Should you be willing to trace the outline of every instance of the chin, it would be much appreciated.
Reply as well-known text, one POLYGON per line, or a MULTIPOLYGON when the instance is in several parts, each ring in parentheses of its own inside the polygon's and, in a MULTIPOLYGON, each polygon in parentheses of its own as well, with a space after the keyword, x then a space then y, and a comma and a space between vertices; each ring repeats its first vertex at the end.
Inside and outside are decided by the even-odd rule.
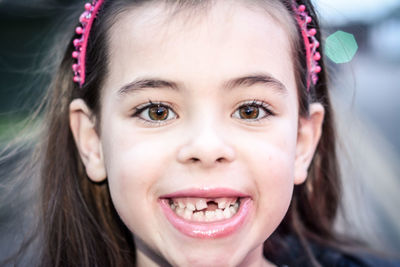
POLYGON ((239 266, 243 262, 244 258, 235 253, 232 254, 232 252, 225 248, 222 248, 217 251, 209 250, 193 251, 189 252, 185 250, 178 252, 181 255, 174 255, 170 262, 173 266, 191 266, 195 267, 208 266, 213 266, 217 267, 221 266, 239 266))

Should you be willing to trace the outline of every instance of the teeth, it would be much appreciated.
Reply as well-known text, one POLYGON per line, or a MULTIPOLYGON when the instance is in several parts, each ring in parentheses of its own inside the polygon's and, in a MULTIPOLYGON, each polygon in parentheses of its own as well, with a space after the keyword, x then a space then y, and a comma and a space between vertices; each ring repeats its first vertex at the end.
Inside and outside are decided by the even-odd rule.
POLYGON ((205 213, 206 221, 215 221, 215 212, 213 211, 206 211, 205 213))
POLYGON ((220 198, 213 200, 218 204, 218 208, 220 209, 224 209, 237 202, 238 200, 238 198, 220 198))
POLYGON ((223 216, 227 219, 229 219, 232 215, 229 208, 225 208, 223 212, 223 216))
POLYGON ((184 212, 183 217, 188 220, 192 219, 193 212, 190 210, 186 208, 184 212))
POLYGON ((178 204, 178 206, 182 209, 186 208, 185 207, 185 204, 183 202, 179 201, 178 204))
POLYGON ((177 207, 175 211, 177 215, 181 216, 182 217, 183 217, 184 211, 184 209, 180 207, 177 207))
POLYGON ((208 207, 206 206, 208 206, 206 201, 203 199, 199 199, 198 201, 197 199, 196 205, 196 209, 198 210, 202 210, 206 208, 208 207))
POLYGON ((194 219, 192 220, 199 221, 205 221, 204 214, 204 212, 202 211, 198 211, 200 212, 196 212, 194 213, 192 218, 194 219))
POLYGON ((233 207, 231 205, 229 208, 230 212, 232 215, 236 213, 237 210, 233 207))
POLYGON ((220 209, 216 209, 215 211, 215 215, 216 219, 220 220, 223 219, 224 219, 223 211, 220 209))
POLYGON ((195 211, 196 209, 196 207, 192 204, 194 203, 189 202, 186 204, 186 208, 190 210, 191 211, 195 211))
POLYGON ((198 198, 178 198, 170 201, 170 206, 173 211, 179 216, 184 219, 189 220, 201 222, 210 222, 217 221, 230 218, 238 212, 239 206, 239 198, 218 198, 214 199, 198 198), (217 204, 218 208, 212 211, 210 210, 204 210, 208 208, 207 201, 212 201, 217 204))
POLYGON ((226 206, 226 201, 224 200, 222 200, 218 202, 218 208, 220 209, 224 209, 226 206))

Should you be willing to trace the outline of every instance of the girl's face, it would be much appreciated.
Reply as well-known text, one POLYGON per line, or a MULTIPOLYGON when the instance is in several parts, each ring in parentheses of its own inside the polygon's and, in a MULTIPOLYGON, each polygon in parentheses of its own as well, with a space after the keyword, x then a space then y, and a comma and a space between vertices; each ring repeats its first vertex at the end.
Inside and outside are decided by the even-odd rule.
MULTIPOLYGON (((149 261, 166 261, 177 266, 226 266, 262 264, 262 244, 280 224, 288 208, 294 184, 303 182, 318 138, 323 115, 322 108, 312 108, 310 119, 299 119, 296 88, 288 30, 265 11, 246 7, 238 3, 219 1, 208 11, 203 13, 184 11, 172 17, 164 6, 152 4, 123 14, 110 31, 110 63, 102 98, 101 125, 101 137, 88 134, 80 137, 74 132, 90 178, 97 181, 107 177, 113 202, 122 220, 132 232, 136 240, 139 264, 148 266, 149 261)), ((78 103, 72 103, 72 114, 80 113, 82 121, 88 113, 78 103)), ((74 128, 74 114, 70 122, 74 128)))

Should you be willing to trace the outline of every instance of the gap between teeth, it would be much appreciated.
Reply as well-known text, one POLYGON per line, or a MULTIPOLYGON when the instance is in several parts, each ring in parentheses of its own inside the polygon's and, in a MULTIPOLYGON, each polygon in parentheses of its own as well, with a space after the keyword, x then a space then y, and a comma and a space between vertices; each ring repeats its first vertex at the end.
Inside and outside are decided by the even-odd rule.
POLYGON ((188 220, 209 222, 210 221, 216 221, 224 219, 229 219, 238 212, 239 206, 239 198, 222 198, 213 200, 218 206, 217 210, 211 211, 202 211, 208 207, 207 201, 203 199, 199 199, 193 203, 193 200, 187 199, 171 200, 170 205, 171 209, 179 216, 183 218, 188 220))

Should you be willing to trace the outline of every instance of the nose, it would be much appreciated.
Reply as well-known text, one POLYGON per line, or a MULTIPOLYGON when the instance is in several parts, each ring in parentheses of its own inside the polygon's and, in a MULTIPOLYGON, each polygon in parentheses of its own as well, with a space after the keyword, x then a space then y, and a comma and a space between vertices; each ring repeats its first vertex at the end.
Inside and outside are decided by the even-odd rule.
POLYGON ((235 150, 229 143, 228 145, 226 138, 229 134, 222 129, 218 129, 212 125, 204 126, 204 125, 199 129, 193 129, 187 136, 187 138, 183 138, 185 141, 184 145, 179 149, 177 157, 178 162, 185 164, 196 164, 204 168, 211 168, 224 163, 228 163, 234 161, 235 157, 235 150))

